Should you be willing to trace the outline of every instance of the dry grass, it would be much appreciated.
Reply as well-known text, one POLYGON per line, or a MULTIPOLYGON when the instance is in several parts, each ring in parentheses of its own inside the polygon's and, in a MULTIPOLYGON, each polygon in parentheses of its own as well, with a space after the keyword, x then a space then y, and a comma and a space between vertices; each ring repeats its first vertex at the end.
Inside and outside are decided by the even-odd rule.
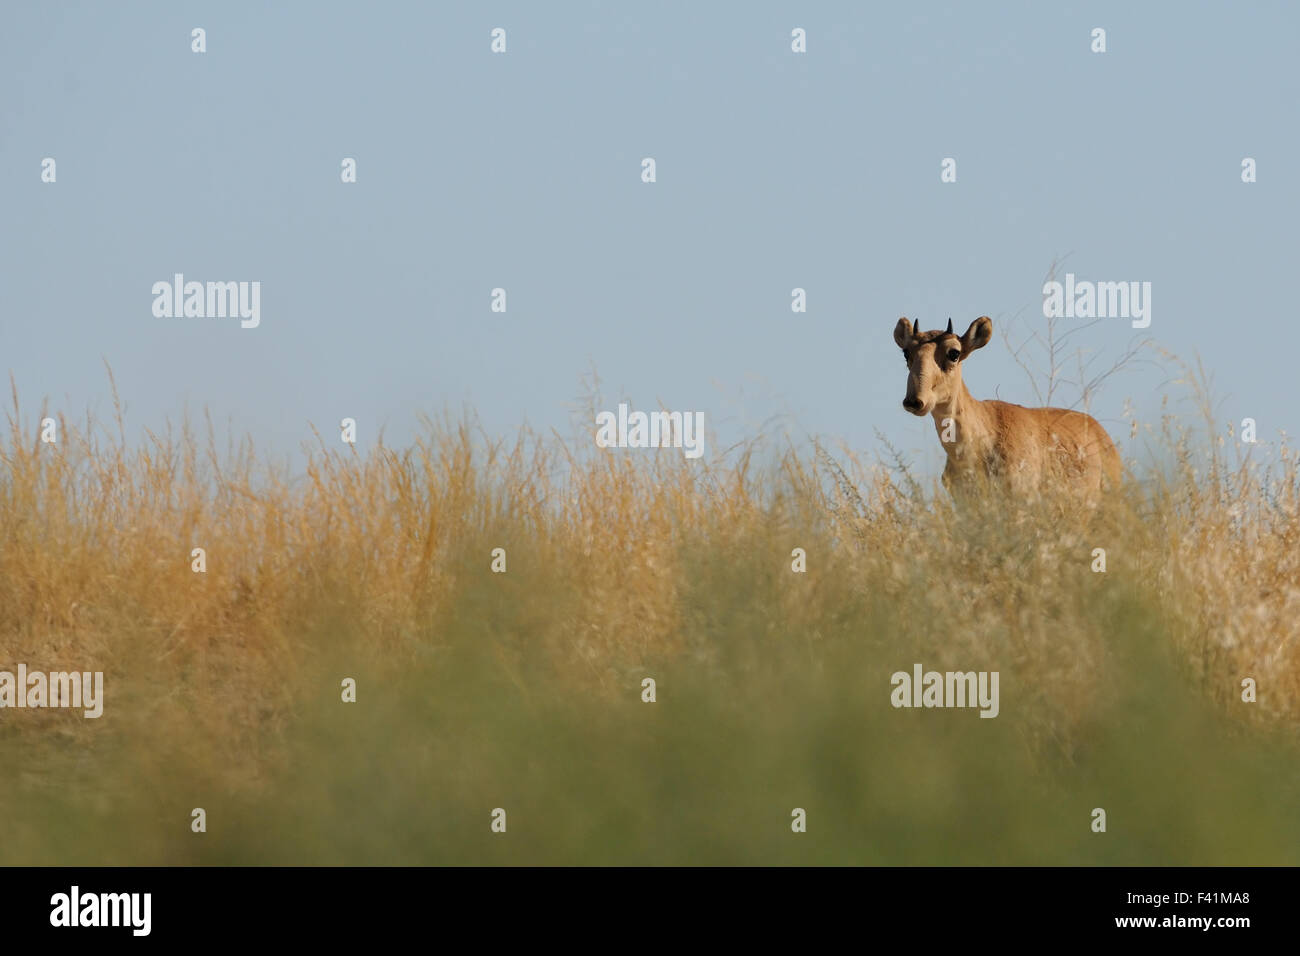
POLYGON ((0 711, 0 754, 17 784, 0 791, 0 816, 12 823, 0 853, 9 862, 1216 862, 1295 862, 1296 727, 1300 725, 1300 489, 1294 452, 1281 447, 1266 466, 1166 421, 1136 431, 1152 459, 1094 514, 1063 500, 956 511, 940 491, 843 450, 749 445, 710 465, 672 454, 601 453, 525 432, 511 443, 488 441, 469 420, 430 422, 413 448, 336 452, 323 438, 298 479, 261 462, 248 444, 220 451, 188 426, 129 447, 120 415, 114 431, 60 420, 58 445, 40 444, 16 397, 0 451, 0 668, 104 670, 107 714, 99 722, 57 711, 0 711), (917 661, 934 670, 999 670, 1003 716, 891 710, 888 675, 917 661), (1088 833, 1089 810, 1126 804, 1145 829, 1144 840, 1088 833), (788 849, 789 807, 822 806, 816 852, 788 849), (512 851, 488 842, 487 811, 510 800, 519 808, 512 851), (213 814, 212 833, 189 834, 190 807, 213 814), (359 678, 359 704, 338 703, 342 676, 359 678), (1144 798, 1190 803, 1185 816, 1143 807, 1144 798), (640 704, 640 679, 659 679, 659 703, 640 704), (1258 704, 1240 702, 1242 678, 1258 681, 1258 704), (507 549, 508 573, 488 571, 495 547, 507 549), (807 551, 808 574, 790 572, 794 547, 807 551), (190 571, 193 547, 207 549, 207 573, 190 571), (1107 573, 1092 572, 1093 548, 1106 549, 1107 573))

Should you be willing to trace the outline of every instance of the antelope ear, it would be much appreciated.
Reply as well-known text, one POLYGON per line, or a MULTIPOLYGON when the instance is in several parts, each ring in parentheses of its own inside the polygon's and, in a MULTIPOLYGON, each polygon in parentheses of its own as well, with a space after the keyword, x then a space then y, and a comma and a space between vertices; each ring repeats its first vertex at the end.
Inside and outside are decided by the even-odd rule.
POLYGON ((963 358, 972 352, 988 344, 992 336, 992 320, 985 315, 976 319, 961 338, 963 358))
POLYGON ((913 325, 905 316, 899 319, 894 331, 894 339, 897 345, 901 348, 905 348, 910 344, 915 332, 913 325))

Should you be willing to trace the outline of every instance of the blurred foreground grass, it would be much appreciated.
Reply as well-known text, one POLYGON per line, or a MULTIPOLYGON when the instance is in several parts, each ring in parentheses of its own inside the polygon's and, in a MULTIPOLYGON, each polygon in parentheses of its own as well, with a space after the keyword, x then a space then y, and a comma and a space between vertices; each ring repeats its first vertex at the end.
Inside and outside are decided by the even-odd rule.
POLYGON ((1061 500, 957 514, 945 497, 847 456, 792 449, 765 459, 744 450, 711 467, 676 454, 583 453, 524 435, 513 447, 476 440, 468 423, 433 424, 409 451, 318 452, 298 482, 258 464, 247 447, 221 456, 187 430, 131 450, 122 439, 63 424, 59 446, 40 445, 20 426, 16 403, 0 469, 0 668, 105 670, 105 717, 91 721, 64 711, 0 710, 0 864, 1300 864, 1299 492, 1294 457, 1284 448, 1273 469, 1229 465, 1165 422, 1169 456, 1091 515, 1061 500), (976 709, 892 709, 890 674, 913 667, 1000 672, 1000 716, 981 720, 976 709), (208 573, 190 571, 191 547, 207 549, 208 573), (342 678, 357 679, 358 703, 340 702, 342 678), (1258 681, 1258 703, 1240 702, 1242 678, 1258 681), (791 833, 792 808, 808 811, 808 833, 791 833), (791 573, 791 549, 806 549, 808 573, 791 573), (1108 833, 1090 832, 1092 808, 1106 809, 1108 833), (207 833, 189 831, 193 807, 207 810, 207 833), (495 547, 507 549, 507 573, 489 572, 495 547), (489 814, 506 809, 508 833, 492 834, 489 814), (640 701, 645 676, 657 680, 657 703, 640 701), (1096 547, 1107 549, 1107 573, 1091 571, 1096 547))

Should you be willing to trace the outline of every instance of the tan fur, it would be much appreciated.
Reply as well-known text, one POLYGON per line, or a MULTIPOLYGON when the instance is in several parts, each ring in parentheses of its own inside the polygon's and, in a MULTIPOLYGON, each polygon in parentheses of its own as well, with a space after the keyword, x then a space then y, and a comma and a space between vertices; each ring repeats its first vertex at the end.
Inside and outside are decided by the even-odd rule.
POLYGON ((949 331, 919 332, 906 317, 899 320, 894 335, 908 362, 908 380, 904 407, 915 415, 931 414, 948 459, 942 479, 950 491, 991 480, 1004 483, 1021 494, 1043 489, 1045 483, 1092 493, 1120 481, 1121 463, 1116 447, 1102 425, 1085 413, 1059 408, 1030 408, 998 400, 978 401, 971 396, 962 379, 962 368, 972 352, 984 346, 992 337, 992 322, 987 316, 976 319, 961 338, 949 331))

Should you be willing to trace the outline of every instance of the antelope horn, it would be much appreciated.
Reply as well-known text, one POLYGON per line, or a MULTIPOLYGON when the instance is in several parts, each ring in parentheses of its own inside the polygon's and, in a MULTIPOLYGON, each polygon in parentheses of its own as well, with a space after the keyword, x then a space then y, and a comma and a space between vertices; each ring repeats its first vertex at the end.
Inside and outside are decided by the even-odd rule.
POLYGON ((950 316, 948 323, 946 332, 949 334, 953 334, 954 330, 953 329, 952 320, 950 316))

